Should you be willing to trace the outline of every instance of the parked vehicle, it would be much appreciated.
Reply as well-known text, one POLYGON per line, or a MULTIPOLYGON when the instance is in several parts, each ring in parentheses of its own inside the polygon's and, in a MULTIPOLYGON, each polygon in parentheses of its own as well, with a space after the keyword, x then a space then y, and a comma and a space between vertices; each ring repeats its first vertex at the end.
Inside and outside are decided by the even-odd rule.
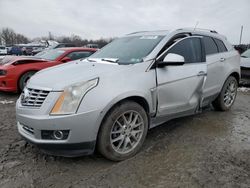
POLYGON ((241 77, 243 80, 250 81, 250 49, 247 50, 241 54, 241 65, 240 63, 241 71, 241 77))
POLYGON ((22 91, 22 90, 31 76, 35 74, 39 70, 57 65, 82 58, 86 58, 92 54, 96 51, 96 49, 82 48, 57 48, 59 49, 54 49, 46 51, 47 52, 42 52, 33 57, 19 56, 10 56, 3 59, 0 63, 0 91, 6 91, 13 92, 22 91))
POLYGON ((148 130, 171 119, 201 112, 203 107, 212 103, 215 109, 223 111, 229 110, 235 101, 240 74, 239 55, 223 36, 218 34, 213 31, 209 32, 191 29, 180 29, 173 31, 136 32, 115 40, 85 60, 59 66, 42 71, 31 78, 17 102, 16 113, 18 131, 25 139, 41 148, 50 154, 66 156, 74 156, 91 154, 97 149, 102 155, 111 160, 118 161, 124 160, 136 154, 141 148, 146 137, 148 130))
POLYGON ((14 55, 18 56, 22 55, 22 48, 18 46, 12 46, 9 52, 10 55, 14 55))
POLYGON ((28 55, 33 55, 32 52, 34 47, 32 46, 26 46, 21 48, 22 54, 23 55, 27 56, 28 55))
POLYGON ((97 48, 98 50, 99 46, 98 44, 87 44, 86 47, 89 48, 97 48))
POLYGON ((4 46, 0 46, 0 55, 7 55, 7 48, 4 46))
POLYGON ((32 51, 32 55, 34 55, 42 51, 47 50, 59 48, 75 47, 76 47, 76 45, 69 43, 56 43, 53 45, 49 46, 46 48, 37 48, 33 50, 32 51))

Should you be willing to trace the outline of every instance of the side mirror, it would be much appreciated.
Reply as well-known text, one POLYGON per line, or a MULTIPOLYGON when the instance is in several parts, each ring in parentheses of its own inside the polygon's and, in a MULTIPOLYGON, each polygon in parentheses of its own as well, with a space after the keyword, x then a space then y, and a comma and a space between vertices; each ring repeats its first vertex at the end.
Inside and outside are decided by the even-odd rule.
POLYGON ((172 53, 168 53, 170 54, 167 54, 163 60, 163 61, 158 62, 158 67, 171 66, 179 66, 184 64, 185 62, 185 60, 183 56, 176 54, 172 53))
POLYGON ((73 60, 69 59, 71 58, 65 57, 62 59, 61 58, 61 62, 65 63, 73 60))

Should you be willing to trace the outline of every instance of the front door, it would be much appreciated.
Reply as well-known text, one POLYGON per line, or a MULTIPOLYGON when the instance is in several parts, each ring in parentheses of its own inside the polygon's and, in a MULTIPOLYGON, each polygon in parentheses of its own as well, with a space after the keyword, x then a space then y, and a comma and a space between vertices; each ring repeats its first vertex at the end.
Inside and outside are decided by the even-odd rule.
POLYGON ((180 55, 184 57, 184 65, 174 65, 174 63, 168 66, 156 68, 157 74, 157 80, 158 84, 157 88, 158 98, 158 116, 172 115, 183 112, 195 112, 196 109, 198 109, 202 102, 203 94, 203 88, 205 83, 207 71, 207 67, 204 53, 201 40, 201 37, 187 37, 180 40, 171 46, 164 54, 159 57, 157 61, 162 61, 167 54, 171 53, 180 55))

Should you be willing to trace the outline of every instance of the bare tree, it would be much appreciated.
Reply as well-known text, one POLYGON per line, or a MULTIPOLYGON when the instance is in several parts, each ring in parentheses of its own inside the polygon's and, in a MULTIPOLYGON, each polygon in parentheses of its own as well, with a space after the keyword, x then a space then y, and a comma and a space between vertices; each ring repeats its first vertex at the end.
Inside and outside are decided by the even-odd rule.
POLYGON ((26 37, 24 35, 15 33, 13 29, 7 28, 3 28, 0 33, 1 42, 4 43, 6 44, 4 45, 12 45, 20 43, 28 43, 29 41, 30 40, 26 37))

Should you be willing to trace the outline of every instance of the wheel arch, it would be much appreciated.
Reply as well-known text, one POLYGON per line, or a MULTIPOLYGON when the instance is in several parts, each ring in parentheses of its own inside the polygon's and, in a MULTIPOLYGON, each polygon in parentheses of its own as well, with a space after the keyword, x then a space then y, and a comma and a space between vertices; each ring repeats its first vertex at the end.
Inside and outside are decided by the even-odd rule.
POLYGON ((22 76, 27 73, 30 72, 37 72, 40 70, 36 69, 29 69, 31 70, 26 70, 24 71, 20 74, 19 75, 17 79, 16 88, 17 86, 17 91, 20 91, 19 82, 22 76))
POLYGON ((237 72, 232 72, 228 77, 232 76, 235 77, 239 85, 240 79, 240 74, 237 72))
POLYGON ((127 96, 119 99, 112 102, 111 105, 108 106, 106 110, 103 110, 103 115, 100 121, 100 127, 104 119, 111 110, 116 106, 126 101, 132 101, 137 103, 142 106, 148 115, 149 116, 150 111, 150 107, 148 102, 146 98, 142 96, 138 95, 135 95, 131 96, 127 96))
POLYGON ((138 95, 131 95, 133 96, 128 96, 121 98, 118 100, 113 101, 111 105, 109 105, 107 109, 102 111, 103 114, 102 115, 99 121, 98 125, 98 129, 96 137, 96 141, 98 138, 99 132, 101 128, 103 122, 107 116, 110 111, 115 107, 126 101, 132 101, 137 103, 143 107, 146 112, 148 117, 148 121, 150 122, 150 108, 149 103, 145 97, 138 95))

